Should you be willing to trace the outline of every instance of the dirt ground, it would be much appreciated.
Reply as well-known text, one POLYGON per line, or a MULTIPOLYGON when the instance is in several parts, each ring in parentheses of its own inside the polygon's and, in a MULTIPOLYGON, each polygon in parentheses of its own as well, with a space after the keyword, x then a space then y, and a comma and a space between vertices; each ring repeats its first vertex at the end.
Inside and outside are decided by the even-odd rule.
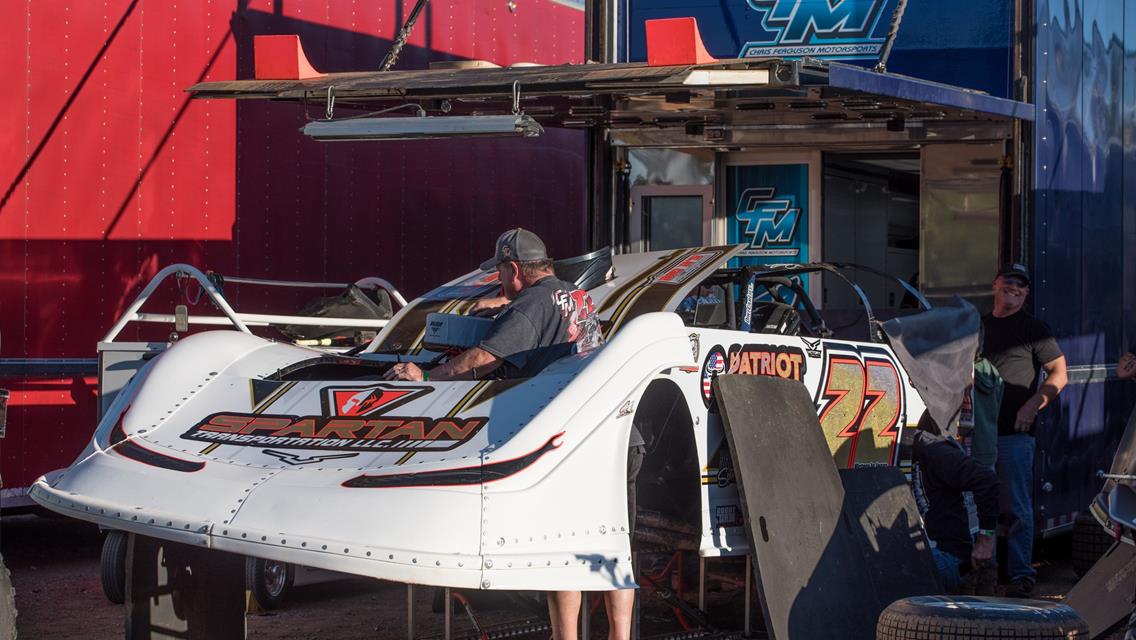
MULTIPOLYGON (((102 536, 94 525, 59 517, 41 517, 28 514, 0 519, 0 553, 12 576, 17 611, 17 628, 20 640, 47 638, 122 638, 124 627, 123 607, 106 601, 100 586, 99 564, 102 536)), ((246 617, 248 638, 294 640, 323 639, 406 639, 406 586, 367 579, 344 579, 295 587, 284 609, 246 617)), ((1068 544, 1059 541, 1045 545, 1040 552, 1038 598, 1060 599, 1076 580, 1069 561, 1068 544)), ((680 630, 669 607, 652 594, 645 594, 641 614, 644 635, 680 630)), ((432 612, 433 589, 418 588, 416 592, 416 636, 421 637, 442 633, 443 615, 432 612)), ((711 592, 708 606, 712 619, 736 622, 740 628, 743 598, 740 591, 727 589, 711 592)), ((501 623, 531 617, 525 610, 474 602, 481 623, 501 623)), ((473 628, 463 612, 454 611, 455 631, 473 628)), ((606 631, 606 624, 597 616, 597 631, 606 631)), ((548 634, 536 634, 525 637, 546 639, 548 634)))

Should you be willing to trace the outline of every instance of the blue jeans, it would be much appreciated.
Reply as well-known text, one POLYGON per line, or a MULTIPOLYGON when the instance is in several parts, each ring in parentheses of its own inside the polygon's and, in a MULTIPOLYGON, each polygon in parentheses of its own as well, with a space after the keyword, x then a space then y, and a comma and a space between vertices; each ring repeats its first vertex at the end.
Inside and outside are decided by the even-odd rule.
POLYGON ((999 436, 998 444, 997 468, 1002 495, 1009 512, 1002 514, 1007 517, 1007 570, 1011 579, 1026 578, 1032 581, 1036 579, 1036 571, 1031 567, 1034 526, 1032 496, 1035 437, 1023 434, 1010 436, 999 436))
POLYGON ((933 558, 937 572, 942 582, 946 593, 950 594, 957 593, 961 585, 961 568, 964 562, 957 557, 947 552, 934 547, 932 550, 933 558))

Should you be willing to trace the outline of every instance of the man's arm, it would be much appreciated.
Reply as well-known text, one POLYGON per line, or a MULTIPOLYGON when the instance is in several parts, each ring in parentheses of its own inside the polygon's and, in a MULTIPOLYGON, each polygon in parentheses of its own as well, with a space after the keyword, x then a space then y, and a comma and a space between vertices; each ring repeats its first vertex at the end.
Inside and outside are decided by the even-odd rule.
POLYGON ((1068 382, 1066 363, 1064 356, 1060 356, 1042 365, 1046 376, 1041 386, 1035 394, 1025 402, 1019 410, 1015 422, 1015 430, 1021 432, 1028 431, 1032 426, 1039 411, 1044 408, 1059 395, 1068 382))
MULTIPOLYGON (((429 372, 429 379, 438 381, 479 379, 494 371, 502 364, 504 360, 480 348, 476 347, 465 351, 443 364, 436 367, 429 372)), ((385 374, 384 379, 389 380, 399 380, 420 381, 425 378, 422 369, 413 363, 398 363, 385 374)))
POLYGON ((504 360, 478 347, 474 347, 467 350, 443 364, 433 369, 430 373, 430 380, 470 380, 483 378, 503 364, 504 360))
POLYGON ((1126 380, 1136 379, 1136 345, 1127 352, 1121 356, 1116 368, 1116 374, 1119 379, 1126 380))

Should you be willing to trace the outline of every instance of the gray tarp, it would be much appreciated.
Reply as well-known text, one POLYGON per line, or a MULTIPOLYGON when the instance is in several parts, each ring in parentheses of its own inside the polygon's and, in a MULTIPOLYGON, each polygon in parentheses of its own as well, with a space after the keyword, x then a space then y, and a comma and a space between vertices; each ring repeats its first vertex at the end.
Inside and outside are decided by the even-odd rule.
POLYGON ((974 306, 958 297, 950 303, 918 314, 890 319, 881 325, 899 359, 925 403, 930 416, 947 437, 957 437, 957 426, 953 421, 959 411, 966 387, 971 383, 974 361, 979 342, 980 317, 974 306))

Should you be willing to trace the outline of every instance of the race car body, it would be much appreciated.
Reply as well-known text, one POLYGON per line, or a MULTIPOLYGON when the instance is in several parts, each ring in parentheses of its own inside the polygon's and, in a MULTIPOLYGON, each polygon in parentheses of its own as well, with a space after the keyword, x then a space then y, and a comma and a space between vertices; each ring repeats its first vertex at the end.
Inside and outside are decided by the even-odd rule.
POLYGON ((189 335, 146 364, 108 408, 85 452, 62 475, 36 482, 31 496, 45 507, 110 528, 252 556, 410 583, 489 589, 609 589, 633 585, 626 492, 628 438, 634 424, 645 438, 647 455, 639 482, 642 534, 669 527, 704 556, 744 554, 746 541, 724 433, 711 392, 713 377, 722 374, 776 376, 801 381, 811 394, 837 466, 896 464, 900 432, 917 421, 925 406, 866 306, 867 341, 836 340, 802 289, 801 275, 838 272, 826 264, 766 268, 725 268, 742 247, 723 246, 615 256, 602 252, 557 267, 589 292, 606 334, 604 346, 558 360, 532 378, 444 382, 387 382, 381 376, 396 361, 412 361, 427 369, 445 356, 429 335, 437 314, 464 315, 478 299, 497 294, 496 273, 473 272, 430 292, 402 308, 362 354, 336 355, 227 330, 189 335))

